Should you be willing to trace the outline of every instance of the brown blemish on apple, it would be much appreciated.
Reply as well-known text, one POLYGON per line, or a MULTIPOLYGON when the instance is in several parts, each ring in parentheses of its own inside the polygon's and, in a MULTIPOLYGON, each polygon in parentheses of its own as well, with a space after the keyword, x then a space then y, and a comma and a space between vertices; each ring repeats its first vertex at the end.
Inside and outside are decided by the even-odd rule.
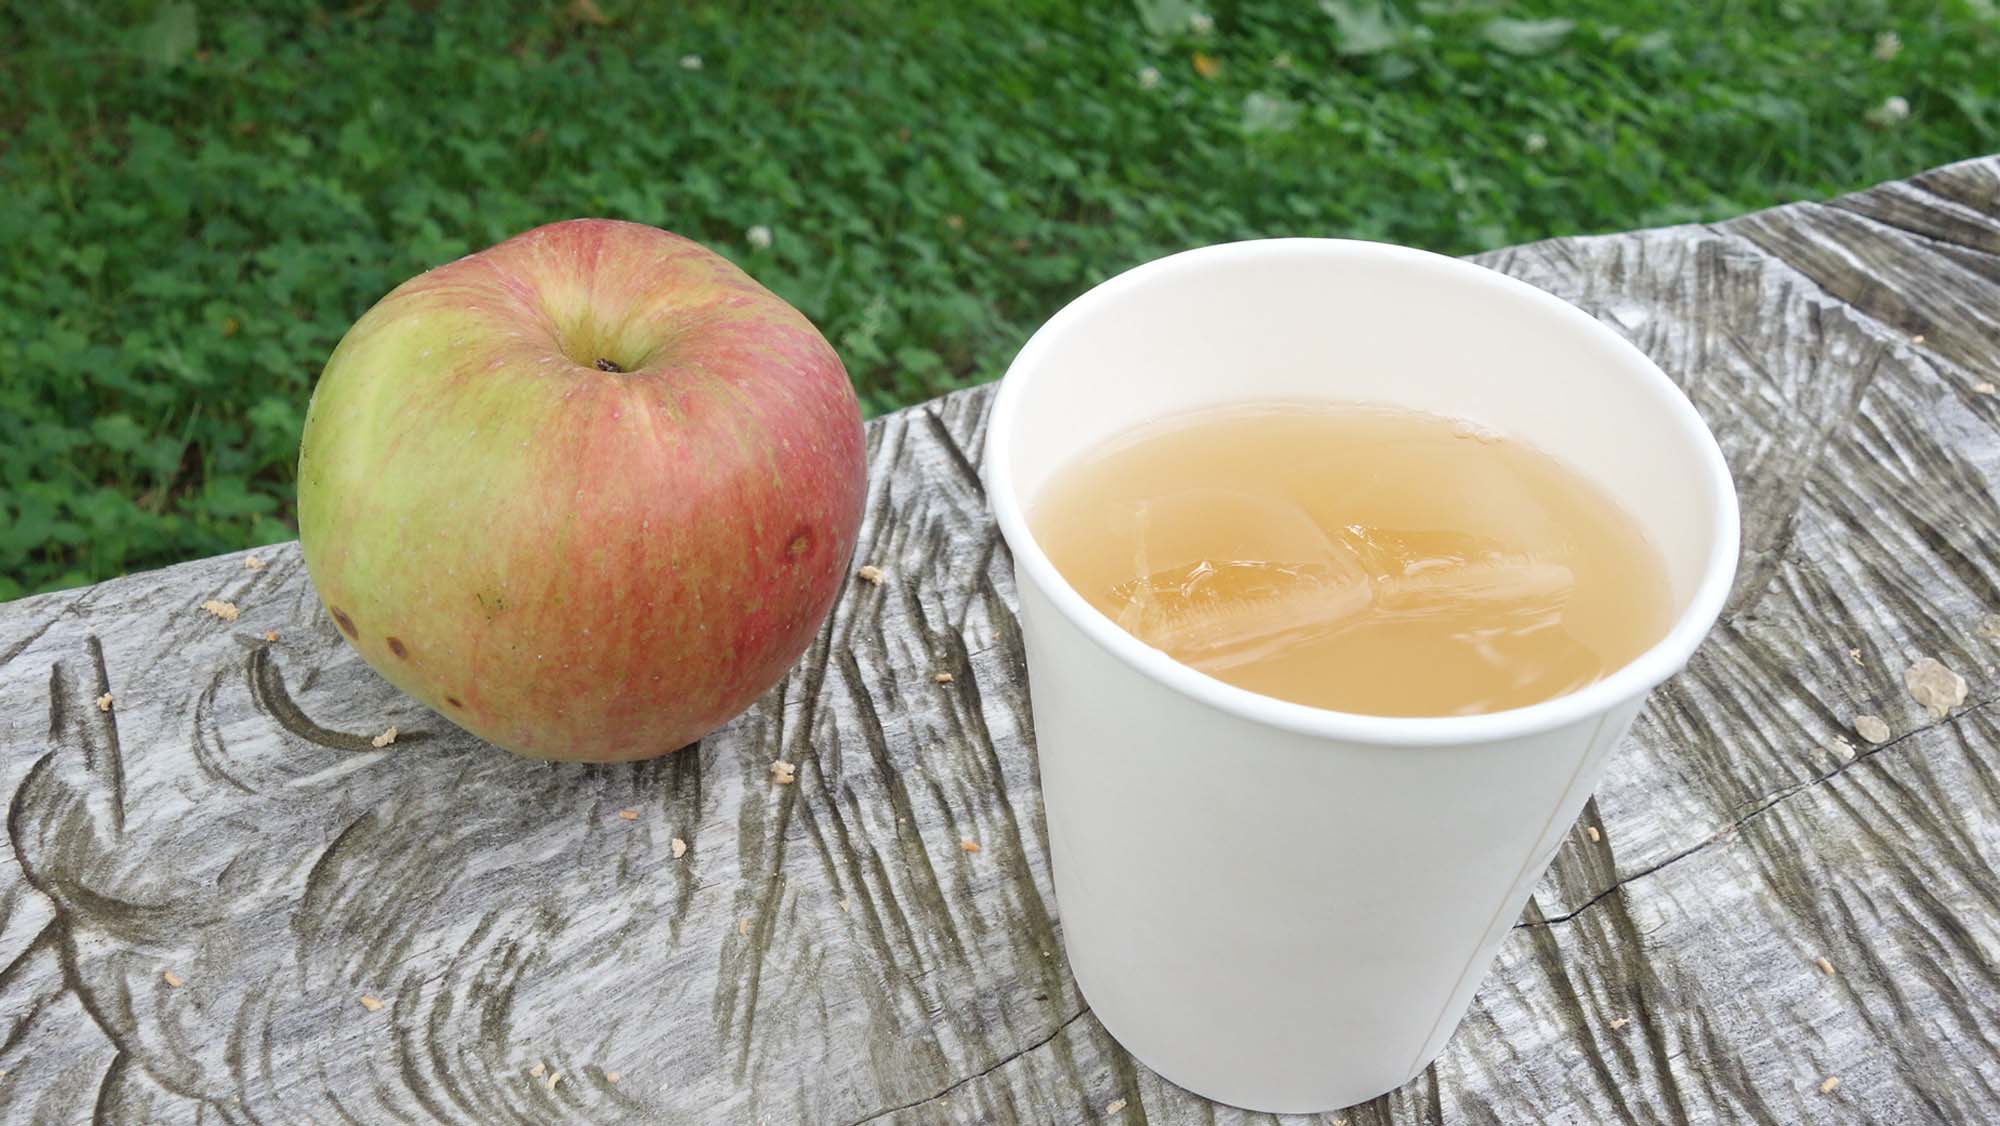
POLYGON ((621 373, 625 370, 613 361, 607 358, 600 357, 595 360, 594 366, 597 370, 609 373, 621 373))
POLYGON ((352 619, 342 610, 338 608, 330 608, 331 613, 340 629, 352 639, 358 640, 359 633, 352 619))
POLYGON ((811 545, 811 533, 809 529, 802 528, 795 532, 788 544, 786 550, 787 555, 792 558, 800 557, 808 551, 811 545))
POLYGON ((407 646, 398 637, 390 636, 386 639, 388 647, 394 656, 398 658, 407 658, 408 654, 407 646))
POLYGON ((446 702, 449 706, 456 708, 461 708, 465 705, 455 696, 447 695, 446 702))

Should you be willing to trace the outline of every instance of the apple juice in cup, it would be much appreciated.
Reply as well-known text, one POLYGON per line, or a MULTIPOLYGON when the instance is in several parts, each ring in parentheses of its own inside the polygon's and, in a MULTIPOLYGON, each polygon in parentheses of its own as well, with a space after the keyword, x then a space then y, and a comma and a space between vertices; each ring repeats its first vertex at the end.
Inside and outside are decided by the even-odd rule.
POLYGON ((1591 684, 1658 641, 1672 622, 1664 566, 1632 521, 1588 481, 1533 447, 1461 421, 1403 409, 1278 401, 1186 415, 1140 427, 1083 456, 1049 482, 1030 507, 1030 525, 1059 571, 1090 603, 1140 640, 1211 676, 1265 695, 1345 712, 1390 716, 1471 715, 1529 705, 1591 684))

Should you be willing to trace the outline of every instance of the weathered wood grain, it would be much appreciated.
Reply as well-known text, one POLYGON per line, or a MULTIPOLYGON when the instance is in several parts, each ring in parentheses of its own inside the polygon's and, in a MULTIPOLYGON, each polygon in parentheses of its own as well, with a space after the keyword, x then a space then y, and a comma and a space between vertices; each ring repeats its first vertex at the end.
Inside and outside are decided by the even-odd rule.
MULTIPOLYGON (((1084 1007, 1061 961, 1007 557, 989 522, 976 470, 987 392, 982 388, 871 424, 872 494, 859 558, 888 572, 884 584, 851 583, 815 646, 779 690, 695 751, 624 767, 537 765, 490 750, 394 692, 348 651, 314 600, 294 545, 208 561, 0 606, 0 779, 10 796, 0 893, 0 1114, 37 1123, 1248 1121, 1161 1082, 1118 1050, 1084 1007), (776 785, 766 769, 779 756, 800 764, 795 784, 776 785), (232 623, 198 609, 213 597, 242 608, 232 623)), ((1685 673, 1656 694, 1442 1059, 1406 1089, 1339 1116, 1350 1122, 1984 1121, 2000 1117, 2000 637, 2000 497, 2000 167, 1988 158, 1821 205, 1799 204, 1721 224, 1533 244, 1484 260, 1581 304, 1660 360, 1717 430, 1744 494, 1746 559, 1724 623, 1685 673), (1972 683, 1967 705, 1942 719, 1922 710, 1900 680, 1915 656, 1937 656, 1972 683), (1873 746, 1851 732, 1856 713, 1883 716, 1893 735, 1873 746)))

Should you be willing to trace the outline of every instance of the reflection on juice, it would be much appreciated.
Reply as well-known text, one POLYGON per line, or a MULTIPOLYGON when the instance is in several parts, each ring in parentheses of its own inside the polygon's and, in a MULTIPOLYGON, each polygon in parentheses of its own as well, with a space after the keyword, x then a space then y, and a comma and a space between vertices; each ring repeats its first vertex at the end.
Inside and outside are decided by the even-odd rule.
POLYGON ((1395 716, 1465 715, 1524 706, 1578 689, 1629 661, 1665 635, 1672 611, 1663 564, 1631 519, 1578 474, 1532 447, 1435 415, 1373 407, 1269 402, 1152 424, 1092 452, 1053 478, 1028 513, 1036 539, 1074 588, 1131 634, 1204 673, 1265 695, 1342 711, 1395 716))

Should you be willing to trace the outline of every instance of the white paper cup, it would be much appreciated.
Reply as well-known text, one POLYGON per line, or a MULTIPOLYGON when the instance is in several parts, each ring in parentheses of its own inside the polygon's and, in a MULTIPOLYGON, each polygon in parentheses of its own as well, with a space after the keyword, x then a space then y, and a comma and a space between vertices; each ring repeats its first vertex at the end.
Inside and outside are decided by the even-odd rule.
POLYGON ((1316 1112, 1364 1101, 1411 1080, 1440 1052, 1527 898, 1651 688, 1681 668, 1716 619, 1734 574, 1739 540, 1736 494, 1716 443, 1686 398, 1645 355, 1581 311, 1531 286, 1470 263, 1401 247, 1341 240, 1285 239, 1207 247, 1142 265, 1082 295, 1039 330, 1011 365, 991 410, 985 462, 989 498, 1016 565, 1055 885, 1066 950, 1080 988, 1106 1029, 1163 1077, 1218 1101, 1271 1112, 1316 1112), (1470 718, 1384 718, 1332 712, 1261 696, 1208 677, 1131 638, 1066 584, 1031 534, 1024 510, 1065 462, 1140 423, 1204 406, 1275 397, 1382 403, 1470 419, 1554 455, 1598 484, 1638 521, 1665 559, 1677 614, 1665 639, 1591 687, 1530 707, 1470 718))

